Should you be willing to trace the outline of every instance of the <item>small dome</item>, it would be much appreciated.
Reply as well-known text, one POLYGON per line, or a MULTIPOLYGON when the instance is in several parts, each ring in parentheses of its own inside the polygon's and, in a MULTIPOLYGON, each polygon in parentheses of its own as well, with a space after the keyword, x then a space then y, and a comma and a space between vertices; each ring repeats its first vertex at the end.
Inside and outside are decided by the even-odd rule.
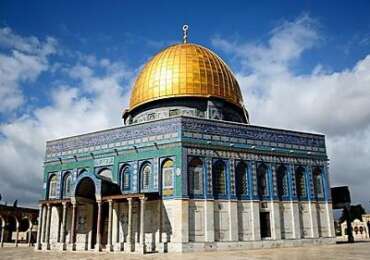
POLYGON ((163 50, 154 56, 144 67, 137 78, 132 90, 129 109, 130 111, 144 104, 161 99, 167 99, 177 97, 201 97, 208 98, 213 97, 221 99, 237 106, 243 109, 243 101, 240 89, 238 83, 233 74, 223 60, 210 50, 197 44, 187 43, 183 43, 173 45, 163 50))

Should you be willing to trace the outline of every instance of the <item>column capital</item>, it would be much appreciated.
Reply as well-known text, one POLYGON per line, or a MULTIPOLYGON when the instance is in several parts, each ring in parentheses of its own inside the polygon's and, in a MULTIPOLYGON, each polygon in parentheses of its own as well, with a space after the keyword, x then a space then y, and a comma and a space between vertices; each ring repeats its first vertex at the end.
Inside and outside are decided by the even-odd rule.
POLYGON ((149 198, 146 197, 140 197, 140 201, 145 201, 149 198))
POLYGON ((130 197, 125 199, 127 199, 127 201, 132 201, 133 198, 130 197))

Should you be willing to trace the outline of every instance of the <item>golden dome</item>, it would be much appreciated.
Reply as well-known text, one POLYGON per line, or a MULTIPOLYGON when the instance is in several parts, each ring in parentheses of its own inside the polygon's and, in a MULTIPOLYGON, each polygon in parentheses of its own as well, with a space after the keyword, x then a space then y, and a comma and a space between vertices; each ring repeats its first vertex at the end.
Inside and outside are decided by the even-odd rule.
POLYGON ((137 79, 132 90, 129 111, 143 104, 156 100, 177 97, 214 97, 222 99, 243 108, 243 102, 241 92, 238 83, 233 74, 223 60, 210 50, 202 46, 190 43, 182 43, 173 45, 163 50, 156 55, 144 66, 137 79))

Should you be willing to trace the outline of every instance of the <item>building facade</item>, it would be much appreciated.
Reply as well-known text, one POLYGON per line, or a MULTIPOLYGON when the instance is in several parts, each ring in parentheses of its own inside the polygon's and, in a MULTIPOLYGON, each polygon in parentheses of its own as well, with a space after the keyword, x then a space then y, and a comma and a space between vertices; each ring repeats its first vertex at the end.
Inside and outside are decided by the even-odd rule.
POLYGON ((36 242, 38 210, 37 209, 22 207, 4 205, 0 205, 0 247, 9 246, 13 246, 17 247, 22 245, 32 246, 36 242))
MULTIPOLYGON (((358 219, 354 219, 351 223, 352 227, 352 234, 355 241, 360 240, 366 240, 370 239, 370 214, 364 214, 361 216, 362 220, 358 219)), ((340 224, 341 235, 339 238, 343 240, 348 240, 348 237, 347 224, 345 221, 340 224)))
POLYGON ((129 108, 123 112, 124 126, 112 129, 47 142, 44 169, 43 199, 40 203, 40 222, 36 250, 81 250, 137 252, 176 252, 300 245, 306 243, 332 243, 335 236, 331 203, 327 152, 323 135, 262 127, 249 124, 249 115, 245 108, 239 85, 228 66, 214 53, 205 47, 187 42, 186 32, 183 43, 171 46, 158 53, 145 65, 133 86, 129 108))

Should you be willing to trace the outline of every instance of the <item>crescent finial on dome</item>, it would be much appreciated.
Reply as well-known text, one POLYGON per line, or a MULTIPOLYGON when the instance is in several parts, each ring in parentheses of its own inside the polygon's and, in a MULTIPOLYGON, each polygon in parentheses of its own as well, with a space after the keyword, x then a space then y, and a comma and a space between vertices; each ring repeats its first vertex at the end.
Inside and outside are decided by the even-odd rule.
POLYGON ((189 26, 186 24, 184 24, 182 28, 183 30, 183 43, 187 43, 188 41, 188 32, 189 26))

